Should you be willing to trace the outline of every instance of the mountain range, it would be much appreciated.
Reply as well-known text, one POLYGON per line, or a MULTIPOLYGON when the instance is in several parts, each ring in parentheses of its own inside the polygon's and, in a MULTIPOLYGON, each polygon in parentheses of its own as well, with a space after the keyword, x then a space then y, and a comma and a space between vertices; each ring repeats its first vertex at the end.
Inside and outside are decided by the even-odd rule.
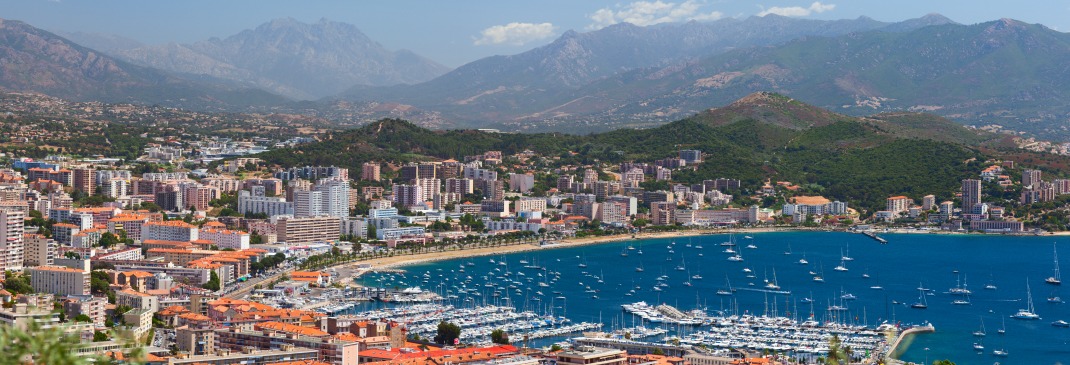
POLYGON ((287 103, 287 99, 265 91, 217 82, 178 77, 170 73, 147 67, 137 66, 76 44, 52 33, 31 26, 23 22, 0 19, 0 90, 20 92, 37 92, 71 100, 90 100, 114 102, 137 102, 153 104, 158 103, 193 109, 215 109, 239 105, 275 105, 287 103))
MULTIPOLYGON (((644 34, 664 30, 627 26, 582 34, 566 34, 549 45, 509 58, 491 58, 473 62, 434 80, 417 85, 352 90, 342 96, 351 100, 396 102, 439 113, 459 126, 485 126, 492 123, 505 130, 603 130, 628 126, 655 125, 697 113, 713 105, 725 104, 756 91, 769 90, 790 95, 800 100, 853 115, 865 115, 885 111, 931 111, 964 123, 979 125, 994 124, 1039 135, 1056 133, 1062 139, 1070 136, 1058 123, 1070 115, 1070 104, 1065 97, 1070 91, 1070 69, 1061 66, 1070 58, 1070 36, 1042 26, 1006 19, 971 25, 960 25, 936 15, 894 24, 879 24, 867 19, 854 20, 841 34, 802 35, 793 39, 759 45, 705 49, 706 57, 682 57, 659 64, 636 64, 634 68, 563 83, 543 74, 533 78, 513 71, 492 79, 486 76, 503 70, 539 70, 540 66, 607 52, 586 44, 618 44, 610 49, 629 49, 621 44, 641 43, 624 30, 642 29, 644 34)), ((736 21, 735 29, 752 28, 769 21, 799 21, 769 16, 736 21)), ((610 59, 630 58, 617 54, 608 54, 610 59)), ((698 26, 690 23, 675 28, 698 26)))
POLYGON ((592 109, 611 109, 613 105, 601 102, 602 98, 586 98, 580 94, 590 86, 607 80, 628 81, 615 79, 634 70, 649 69, 671 72, 703 58, 737 49, 772 46, 803 36, 832 37, 859 32, 880 30, 901 31, 929 25, 954 23, 945 17, 934 15, 898 23, 886 23, 863 17, 851 20, 821 21, 770 15, 741 19, 727 18, 711 22, 692 22, 639 27, 625 22, 587 33, 568 31, 551 43, 516 55, 490 57, 471 62, 435 79, 421 84, 374 88, 357 87, 339 96, 346 100, 396 102, 444 113, 463 127, 504 120, 543 120, 578 114, 590 115, 591 107, 577 113, 568 108, 568 103, 575 103, 579 99, 585 103, 600 105, 592 109))
POLYGON ((964 26, 934 14, 897 23, 884 23, 869 18, 829 21, 770 16, 645 26, 619 24, 586 33, 568 31, 549 44, 516 55, 487 57, 451 70, 408 51, 389 51, 350 25, 323 20, 310 25, 291 19, 278 19, 223 39, 215 38, 191 44, 142 45, 121 37, 80 33, 65 34, 108 53, 80 46, 59 36, 16 21, 0 22, 0 88, 12 91, 34 91, 77 100, 128 101, 185 107, 313 113, 345 125, 388 117, 403 117, 434 128, 488 127, 514 131, 565 131, 581 133, 627 127, 651 127, 703 112, 713 105, 725 105, 757 91, 772 91, 848 115, 868 115, 882 112, 929 111, 965 124, 998 126, 1059 140, 1070 139, 1070 131, 1061 124, 1070 114, 1070 70, 1063 65, 1070 56, 1070 34, 1009 19, 964 26))
POLYGON ((448 68, 407 50, 391 51, 368 37, 353 25, 324 20, 309 25, 290 18, 271 20, 259 26, 222 39, 214 38, 190 44, 171 43, 157 46, 145 46, 114 50, 115 55, 131 62, 173 72, 197 75, 205 75, 257 87, 295 99, 313 99, 333 95, 357 85, 378 86, 424 82, 447 72, 448 68))

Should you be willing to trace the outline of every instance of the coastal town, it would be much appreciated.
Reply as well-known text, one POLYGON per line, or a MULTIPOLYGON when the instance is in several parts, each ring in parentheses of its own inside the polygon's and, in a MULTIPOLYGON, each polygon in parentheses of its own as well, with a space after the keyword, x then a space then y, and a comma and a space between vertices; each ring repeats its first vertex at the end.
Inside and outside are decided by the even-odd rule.
MULTIPOLYGON (((497 150, 452 159, 417 162, 365 161, 358 172, 339 166, 280 166, 266 164, 256 153, 306 142, 297 137, 266 146, 252 140, 158 138, 142 147, 137 157, 54 154, 39 159, 5 153, 0 178, 0 242, 3 251, 0 323, 25 330, 54 329, 79 340, 77 354, 152 364, 459 364, 696 364, 782 364, 840 355, 851 361, 891 361, 903 333, 933 330, 927 323, 912 328, 784 316, 681 310, 668 305, 627 304, 623 308, 652 327, 617 329, 526 309, 510 301, 510 289, 520 284, 501 258, 504 285, 493 290, 494 303, 477 299, 479 290, 443 291, 428 287, 429 273, 402 286, 366 285, 361 275, 405 275, 404 265, 453 258, 467 258, 634 239, 785 230, 846 231, 864 233, 884 244, 883 232, 940 233, 1049 234, 1019 217, 1070 195, 1070 179, 1044 180, 1041 170, 1019 167, 1012 161, 986 161, 974 177, 962 180, 960 191, 886 197, 886 209, 870 211, 812 193, 814 189, 780 180, 751 186, 729 175, 693 184, 675 183, 674 175, 693 172, 712 151, 685 149, 653 161, 571 164, 526 150, 510 155, 497 150), (708 331, 669 336, 656 323, 708 327, 708 331), (387 309, 367 309, 364 303, 383 302, 387 309), (537 347, 528 342, 541 337, 553 340, 537 347), (842 354, 841 342, 857 350, 842 354)), ((549 288, 562 274, 523 260, 519 262, 540 276, 539 286, 549 288)), ((781 295, 774 273, 768 292, 781 295)), ((457 275, 476 269, 470 261, 457 275)), ((604 276, 586 274, 600 283, 604 276)))

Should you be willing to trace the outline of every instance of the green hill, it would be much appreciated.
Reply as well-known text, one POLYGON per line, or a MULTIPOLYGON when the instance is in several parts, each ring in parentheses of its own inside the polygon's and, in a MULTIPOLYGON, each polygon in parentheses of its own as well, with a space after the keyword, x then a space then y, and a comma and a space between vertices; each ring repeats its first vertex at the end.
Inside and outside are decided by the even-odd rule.
POLYGON ((949 199, 957 189, 961 179, 976 175, 981 168, 981 161, 999 154, 1001 136, 968 129, 938 117, 911 113, 878 115, 870 118, 849 117, 811 106, 780 95, 763 93, 749 96, 722 109, 717 109, 655 128, 638 130, 626 129, 583 136, 560 134, 498 134, 469 130, 431 131, 400 120, 384 120, 356 129, 331 135, 323 142, 261 154, 261 158, 280 165, 329 164, 357 169, 366 161, 404 162, 418 160, 456 158, 496 149, 510 154, 529 149, 543 155, 559 157, 558 164, 583 164, 598 161, 613 164, 628 161, 651 161, 676 155, 679 149, 698 149, 708 153, 708 159, 694 171, 682 170, 674 174, 674 182, 690 183, 721 177, 739 178, 748 186, 756 186, 766 179, 789 181, 804 186, 812 192, 847 201, 870 212, 883 209, 885 197, 904 193, 917 198, 930 193, 949 199))

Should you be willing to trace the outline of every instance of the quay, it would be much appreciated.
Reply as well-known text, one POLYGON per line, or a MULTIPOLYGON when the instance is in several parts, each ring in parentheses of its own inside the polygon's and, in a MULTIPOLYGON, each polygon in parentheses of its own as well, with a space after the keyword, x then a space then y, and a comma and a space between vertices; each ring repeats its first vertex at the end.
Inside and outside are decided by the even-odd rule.
POLYGON ((882 244, 887 244, 888 242, 887 240, 877 235, 875 232, 871 231, 864 231, 861 233, 877 241, 882 244))
POLYGON ((637 354, 642 355, 655 353, 655 350, 659 350, 667 356, 683 357, 689 350, 693 350, 691 345, 677 345, 619 339, 586 337, 579 337, 572 339, 574 346, 590 346, 594 347, 615 349, 627 351, 630 354, 637 354))
POLYGON ((931 323, 921 326, 917 326, 904 330, 898 334, 889 347, 884 361, 888 364, 903 365, 907 363, 897 358, 904 352, 909 344, 907 339, 919 334, 935 332, 935 328, 931 323), (903 342, 907 342, 906 346, 903 342))

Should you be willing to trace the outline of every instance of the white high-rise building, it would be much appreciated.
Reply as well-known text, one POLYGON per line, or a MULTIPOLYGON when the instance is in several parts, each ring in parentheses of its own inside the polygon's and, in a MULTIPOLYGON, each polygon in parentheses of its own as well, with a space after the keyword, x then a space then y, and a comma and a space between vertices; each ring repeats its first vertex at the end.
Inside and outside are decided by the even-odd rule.
POLYGON ((323 193, 320 191, 301 190, 293 192, 294 208, 294 217, 310 217, 322 215, 322 197, 323 193))
POLYGON ((22 271, 24 263, 24 227, 25 211, 27 208, 26 202, 22 201, 10 201, 6 202, 0 202, 0 270, 22 271))
POLYGON ((529 192, 533 189, 534 185, 534 175, 529 173, 525 174, 509 173, 509 184, 510 190, 525 193, 529 192))
POLYGON ((433 199, 434 195, 441 191, 441 183, 442 181, 436 178, 426 179, 415 179, 414 184, 420 186, 420 191, 419 202, 425 202, 433 199))
POLYGON ((269 216, 286 215, 294 215, 294 204, 286 201, 284 197, 276 197, 256 196, 245 190, 239 192, 238 201, 238 213, 243 214, 250 213, 254 214, 263 213, 269 216))
POLYGON ((325 179, 319 181, 311 190, 321 192, 320 202, 321 206, 320 211, 322 215, 341 218, 349 216, 350 198, 350 188, 348 180, 334 179, 325 179))
POLYGON ((103 193, 107 196, 113 198, 120 198, 125 197, 128 195, 130 183, 129 180, 124 179, 120 178, 113 178, 107 182, 103 187, 103 193))

